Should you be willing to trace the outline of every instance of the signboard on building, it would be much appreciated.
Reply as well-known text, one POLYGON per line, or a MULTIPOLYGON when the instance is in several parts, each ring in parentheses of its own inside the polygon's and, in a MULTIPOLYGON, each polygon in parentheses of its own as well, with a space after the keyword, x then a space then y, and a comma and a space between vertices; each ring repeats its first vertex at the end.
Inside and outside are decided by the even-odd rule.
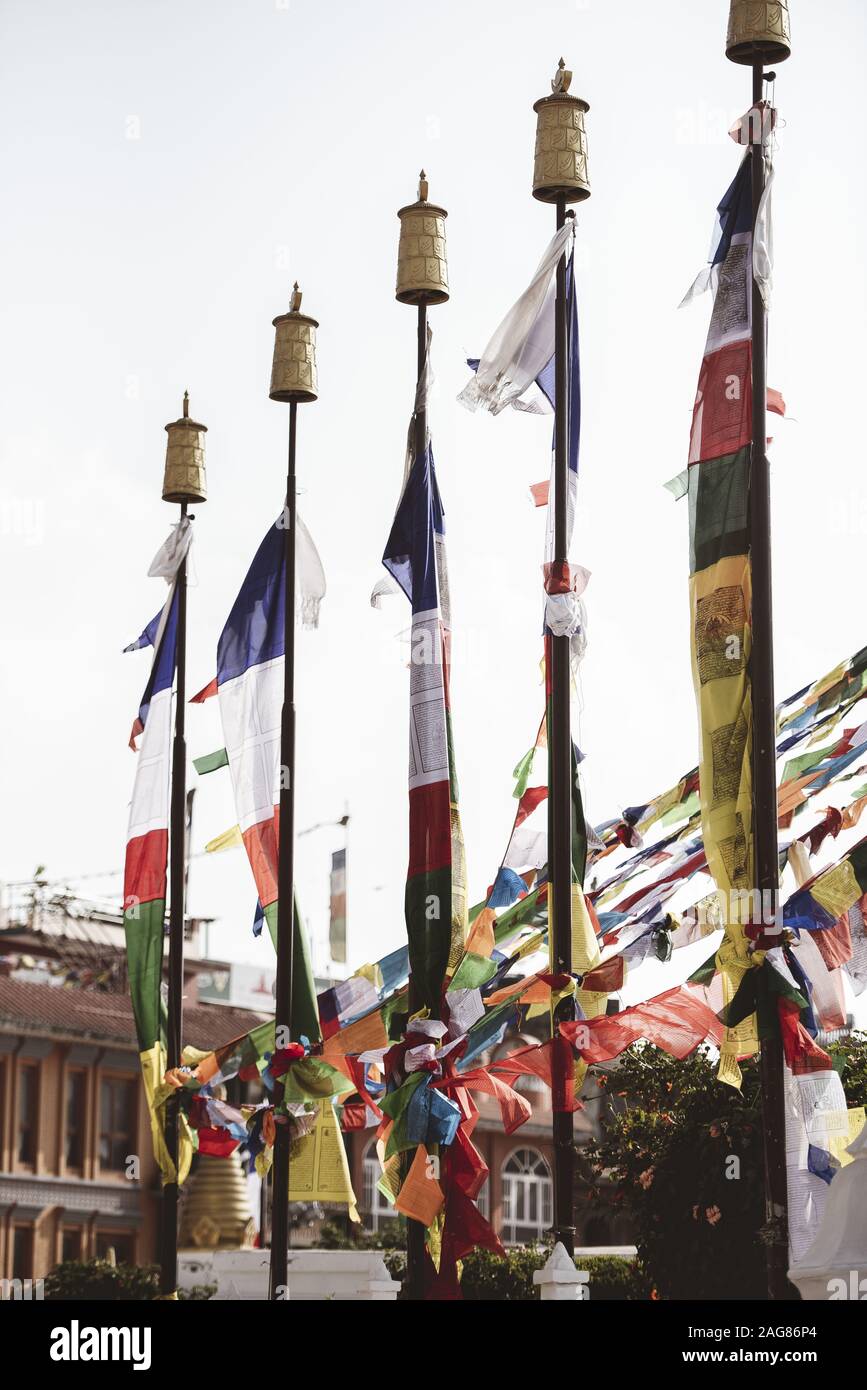
POLYGON ((198 978, 198 998, 200 1002, 230 1005, 264 1013, 273 1012, 275 995, 276 970, 247 964, 232 963, 226 967, 200 971, 198 978))
POLYGON ((329 940, 331 960, 336 963, 347 963, 346 918, 346 848, 333 852, 330 880, 330 919, 329 940))

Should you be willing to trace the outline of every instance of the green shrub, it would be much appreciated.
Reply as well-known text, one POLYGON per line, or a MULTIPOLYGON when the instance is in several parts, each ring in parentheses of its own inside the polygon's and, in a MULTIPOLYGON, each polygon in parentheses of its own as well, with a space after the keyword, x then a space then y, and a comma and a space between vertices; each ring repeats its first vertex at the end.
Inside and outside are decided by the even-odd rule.
POLYGON ((368 1232, 354 1224, 351 1236, 336 1222, 326 1222, 321 1226, 316 1248, 329 1249, 402 1250, 406 1244, 406 1223, 404 1217, 398 1217, 379 1232, 368 1232))
POLYGON ((85 1262, 69 1261, 60 1264, 45 1278, 44 1297, 46 1301, 150 1301, 159 1294, 159 1270, 157 1266, 113 1265, 103 1260, 96 1259, 85 1262))
MULTIPOLYGON (((526 1246, 509 1248, 504 1258, 483 1250, 476 1250, 463 1261, 461 1288, 466 1301, 539 1301, 539 1288, 533 1282, 533 1274, 544 1266, 550 1254, 550 1246, 526 1246)), ((633 1301, 649 1299, 651 1285, 636 1262, 616 1257, 578 1257, 576 1263, 580 1269, 589 1273, 590 1301, 628 1300, 633 1301)))
MULTIPOLYGON (((462 1261, 461 1290, 465 1301, 539 1301, 539 1291, 533 1280, 533 1274, 544 1265, 550 1253, 550 1247, 530 1246, 510 1248, 503 1258, 484 1250, 476 1250, 462 1261)), ((594 1257, 577 1257, 578 1268, 590 1273, 589 1288, 591 1301, 640 1301, 650 1299, 651 1282, 637 1261, 614 1257, 594 1257)), ((383 1257, 392 1279, 403 1282, 406 1271, 405 1254, 401 1251, 387 1251, 383 1257)))
MULTIPOLYGON (((544 1265, 550 1254, 550 1245, 511 1247, 503 1258, 484 1250, 475 1250, 462 1261, 461 1289, 465 1301, 539 1301, 539 1291, 533 1282, 533 1273, 544 1265)), ((579 1259, 579 1267, 590 1273, 590 1301, 643 1300, 650 1298, 651 1283, 637 1262, 608 1256, 579 1259)), ((320 1235, 320 1247, 332 1249, 357 1248, 382 1250, 384 1262, 392 1279, 402 1283, 406 1277, 405 1222, 392 1222, 393 1228, 378 1233, 360 1232, 352 1241, 334 1224, 323 1225, 320 1235)))
MULTIPOLYGON (((152 1301, 160 1295, 160 1272, 158 1266, 113 1265, 104 1260, 96 1259, 84 1262, 69 1261, 59 1264, 45 1279, 44 1298, 48 1301, 152 1301)), ((217 1293, 218 1284, 200 1284, 179 1291, 179 1301, 207 1301, 217 1293)))
POLYGON ((646 1272, 638 1261, 611 1256, 577 1258, 577 1264, 590 1273, 589 1289, 591 1301, 645 1301, 650 1299, 652 1288, 651 1282, 646 1272))

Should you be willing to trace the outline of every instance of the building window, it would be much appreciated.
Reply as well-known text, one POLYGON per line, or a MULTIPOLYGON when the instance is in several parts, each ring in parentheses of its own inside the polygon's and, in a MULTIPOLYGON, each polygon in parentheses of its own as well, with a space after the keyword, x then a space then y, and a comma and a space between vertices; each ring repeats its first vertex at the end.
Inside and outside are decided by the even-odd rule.
POLYGON ((397 1219, 398 1213, 379 1189, 377 1184, 383 1174, 376 1154, 375 1143, 371 1142, 365 1151, 362 1164, 363 1187, 362 1200, 362 1208, 364 1216, 364 1223, 367 1229, 376 1232, 388 1227, 389 1223, 397 1219))
POLYGON ((80 1170, 83 1166, 85 1146, 86 1090, 86 1073, 82 1070, 69 1070, 66 1074, 65 1115, 65 1162, 67 1167, 80 1170))
POLYGON ((114 1251, 114 1259, 116 1264, 135 1264, 135 1237, 131 1232, 111 1231, 96 1231, 96 1258, 101 1259, 107 1259, 110 1251, 114 1251))
POLYGON ((19 1163, 32 1167, 36 1164, 39 1096, 39 1074, 37 1065, 33 1064, 21 1065, 18 1074, 18 1104, 17 1155, 19 1163))
POLYGON ((485 1181, 476 1199, 476 1204, 480 1213, 486 1220, 490 1220, 490 1179, 486 1177, 485 1181))
POLYGON ((28 1280, 33 1278, 33 1226, 15 1225, 13 1229, 13 1245, 12 1276, 14 1280, 28 1280))
POLYGON ((137 1084, 132 1080, 104 1076, 101 1081, 100 1098, 100 1167, 113 1172, 124 1172, 127 1158, 136 1151, 136 1130, 137 1084))
POLYGON ((507 1244, 518 1244, 537 1240, 545 1234, 552 1224, 552 1182, 548 1164, 538 1150, 524 1148, 514 1151, 504 1162, 502 1170, 503 1238, 507 1244))
POLYGON ((76 1261, 81 1261, 83 1248, 83 1230, 79 1227, 64 1227, 61 1236, 61 1262, 76 1261))

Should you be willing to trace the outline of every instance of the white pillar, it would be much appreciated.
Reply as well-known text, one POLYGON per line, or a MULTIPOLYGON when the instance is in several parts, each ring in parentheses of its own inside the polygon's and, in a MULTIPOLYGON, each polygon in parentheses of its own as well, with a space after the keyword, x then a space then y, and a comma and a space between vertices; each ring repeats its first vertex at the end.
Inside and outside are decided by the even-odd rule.
POLYGON ((540 1296, 542 1301, 552 1300, 559 1301, 583 1301, 589 1299, 589 1273, 578 1270, 562 1243, 557 1241, 545 1266, 533 1274, 533 1282, 540 1287, 540 1296))

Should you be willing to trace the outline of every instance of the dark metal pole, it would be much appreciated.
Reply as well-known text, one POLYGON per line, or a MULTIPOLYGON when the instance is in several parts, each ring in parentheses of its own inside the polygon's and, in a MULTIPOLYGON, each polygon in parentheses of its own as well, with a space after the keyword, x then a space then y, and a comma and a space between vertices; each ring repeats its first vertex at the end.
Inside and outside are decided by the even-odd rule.
MULTIPOLYGON (((760 289, 752 278, 752 436, 750 490, 750 537, 752 580, 752 647, 750 664, 753 716, 753 834, 755 878, 764 922, 772 910, 776 924, 779 893, 771 552, 770 480, 766 443, 766 312, 760 289)), ((771 1223, 767 1248, 768 1295, 771 1300, 784 1300, 792 1293, 787 1278, 788 1254, 786 1156, 782 1045, 779 1036, 762 1040, 760 1062, 762 1097, 766 1221, 771 1223)), ((763 114, 751 116, 751 155, 753 222, 754 229, 764 186, 763 114)), ((763 100, 763 64, 753 64, 753 109, 763 100)))
POLYGON ((259 1201, 259 1249, 267 1248, 268 1243, 267 1234, 267 1174, 261 1178, 260 1184, 259 1201))
MULTIPOLYGON (((294 821, 295 717, 294 688, 295 638, 296 508, 296 425, 297 403, 293 400, 290 404, 288 467, 284 520, 285 538, 284 632, 285 637, 284 687, 281 733, 281 761, 279 816, 277 959, 275 1018, 276 1048, 285 1048, 292 1039, 292 1006, 294 963, 294 821)), ((271 1300, 284 1300, 288 1292, 289 1125, 277 1123, 274 1143, 271 1230, 270 1296, 271 1300)), ((274 1106, 282 1103, 284 1088, 282 1081, 277 1080, 274 1089, 274 1106)))
MULTIPOLYGON (((423 376, 426 370, 427 342, 427 305, 421 302, 418 306, 417 346, 417 393, 414 448, 416 459, 423 456, 427 441, 427 404, 423 376)), ((406 1295, 410 1301, 422 1301, 424 1293, 425 1226, 420 1222, 408 1218, 407 1223, 407 1250, 406 1295)), ((411 1153, 404 1158, 407 1170, 412 1157, 411 1153)), ((411 1001, 411 1008, 418 1006, 411 1001)))
MULTIPOLYGON (((178 605, 175 728, 172 759, 170 826, 170 901, 166 1056, 168 1070, 180 1066, 182 1033, 185 894, 187 860, 186 833, 186 765, 185 714, 187 561, 185 556, 177 573, 178 605)), ((161 1272, 160 1284, 162 1296, 173 1294, 177 1287, 177 1240, 178 1184, 174 1182, 163 1185, 162 1193, 161 1272)), ((179 1097, 176 1091, 166 1104, 165 1121, 165 1140, 168 1153, 177 1171, 179 1151, 179 1097)), ((187 502, 181 502, 181 520, 187 517, 187 502)))
MULTIPOLYGON (((552 955, 555 973, 572 974, 571 918, 572 914, 572 825, 569 637, 551 637, 551 719, 549 763, 549 924, 552 923, 552 955)), ((564 253, 557 265, 555 316, 555 365, 554 558, 555 572, 564 570, 568 562, 568 331, 566 283, 566 257, 564 253)), ((572 1111, 555 1110, 553 1116, 554 1166, 554 1235, 570 1255, 574 1254, 574 1139, 572 1111)), ((571 1084, 572 1049, 558 1046, 557 1025, 575 1016, 571 997, 561 1000, 554 1013, 555 1042, 554 1057, 559 1074, 555 1079, 554 1094, 562 1099, 571 1084)), ((565 226, 566 199, 561 195, 556 200, 557 229, 565 226)))

